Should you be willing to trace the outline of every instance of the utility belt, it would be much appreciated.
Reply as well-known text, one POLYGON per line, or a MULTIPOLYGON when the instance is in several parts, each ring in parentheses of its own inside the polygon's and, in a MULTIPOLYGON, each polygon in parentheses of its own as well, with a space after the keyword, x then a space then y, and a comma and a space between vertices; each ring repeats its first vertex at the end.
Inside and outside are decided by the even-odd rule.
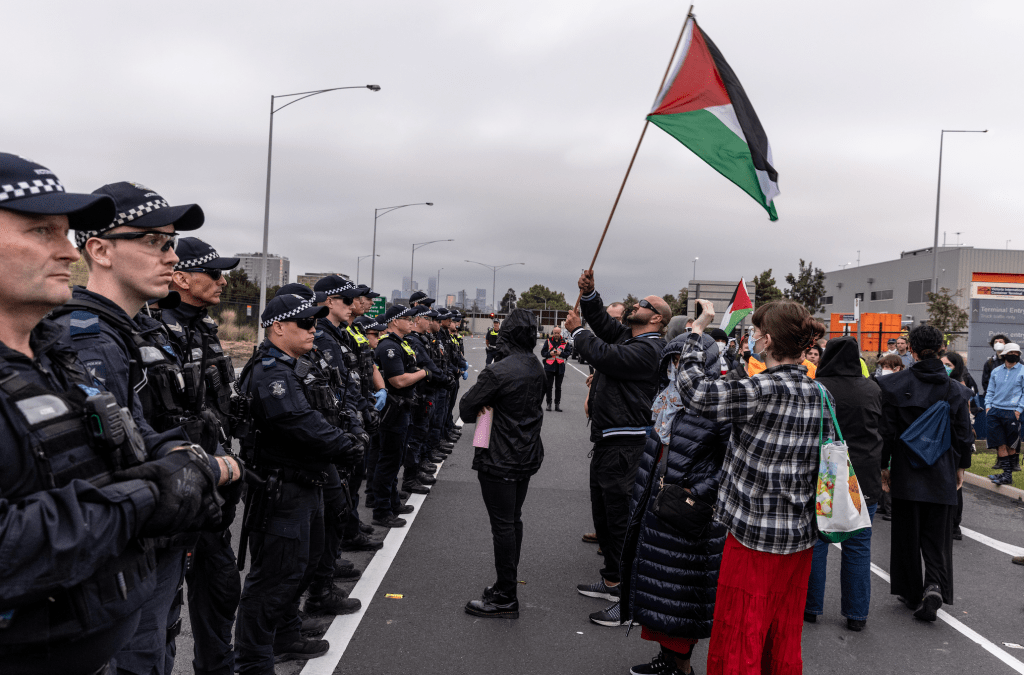
POLYGON ((276 475, 281 482, 292 483, 312 487, 322 487, 328 484, 329 478, 328 472, 305 469, 298 469, 277 464, 272 461, 268 462, 264 461, 261 467, 262 471, 256 472, 269 481, 270 477, 276 475))

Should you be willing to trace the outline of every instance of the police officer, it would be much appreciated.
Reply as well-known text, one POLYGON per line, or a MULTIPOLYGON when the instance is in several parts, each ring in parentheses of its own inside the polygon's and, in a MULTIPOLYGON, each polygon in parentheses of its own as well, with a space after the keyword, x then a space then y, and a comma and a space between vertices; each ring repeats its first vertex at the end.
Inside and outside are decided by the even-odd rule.
MULTIPOLYGON (((353 322, 345 329, 355 347, 358 351, 360 379, 363 394, 369 404, 364 413, 366 417, 365 427, 371 437, 370 446, 365 460, 366 496, 366 508, 373 508, 373 474, 380 449, 379 417, 386 401, 387 390, 375 358, 376 342, 372 345, 363 331, 363 324, 358 321, 372 309, 373 299, 380 296, 363 283, 356 287, 360 293, 353 303, 353 322)), ((353 483, 353 501, 357 500, 358 483, 353 483)), ((375 317, 371 323, 377 323, 375 317)), ((381 330, 386 332, 386 325, 381 330)))
POLYGON ((238 383, 239 394, 248 400, 255 430, 254 469, 267 483, 262 487, 251 491, 247 497, 243 527, 243 544, 248 543, 251 565, 243 587, 236 629, 238 673, 274 673, 274 660, 310 659, 329 650, 327 641, 302 638, 298 612, 301 595, 309 586, 324 546, 324 512, 322 487, 328 483, 329 466, 334 462, 353 463, 360 442, 337 425, 338 403, 334 389, 305 356, 313 348, 316 320, 329 312, 297 294, 282 294, 271 300, 260 318, 268 336, 244 368, 238 383))
MULTIPOLYGON (((179 306, 160 310, 160 318, 185 366, 185 381, 200 400, 190 402, 202 411, 203 429, 214 428, 218 440, 226 441, 231 432, 229 402, 235 374, 230 355, 224 352, 219 339, 217 323, 208 313, 208 308, 219 304, 222 290, 227 282, 224 275, 239 264, 239 258, 221 257, 213 247, 198 238, 184 237, 179 240, 176 253, 180 261, 175 264, 170 286, 181 298, 179 306)), ((186 571, 187 597, 194 644, 193 668, 196 675, 232 675, 234 667, 234 650, 232 644, 232 631, 241 590, 241 582, 228 526, 231 519, 225 518, 221 532, 202 532, 192 552, 186 571)), ((231 495, 232 501, 237 502, 237 495, 231 495)), ((209 447, 209 439, 202 444, 209 447)))
MULTIPOLYGON (((371 371, 375 379, 379 378, 383 382, 375 357, 374 351, 378 345, 380 334, 387 330, 387 325, 378 322, 376 318, 364 315, 355 318, 350 328, 361 336, 365 342, 364 350, 369 354, 371 371)), ((372 489, 377 460, 379 456, 380 439, 379 428, 379 411, 374 410, 374 420, 378 420, 376 431, 368 429, 371 439, 370 446, 364 461, 366 478, 365 487, 365 506, 372 509, 374 501, 372 489)), ((380 391, 384 396, 379 403, 382 408, 386 400, 386 387, 380 391)))
POLYGON ((485 336, 486 365, 490 365, 493 361, 497 353, 497 345, 500 325, 500 321, 495 318, 492 326, 487 332, 485 336))
MULTIPOLYGON (((176 428, 183 421, 177 417, 183 409, 180 366, 175 353, 165 341, 161 325, 140 312, 151 298, 166 298, 174 264, 179 262, 174 250, 178 232, 199 229, 205 218, 199 205, 170 206, 160 194, 139 183, 121 182, 103 186, 93 193, 112 198, 116 213, 112 221, 94 229, 76 228, 75 240, 91 272, 87 286, 74 288, 71 302, 55 312, 56 321, 66 329, 65 340, 79 355, 91 373, 111 391, 122 406, 129 406, 149 424, 160 431, 176 428)), ((179 631, 186 554, 197 535, 157 543, 158 586, 144 607, 137 633, 116 658, 121 672, 143 675, 170 673, 175 655, 174 640, 179 631)), ((214 457, 208 442, 212 471, 239 478, 242 469, 232 457, 214 457)))
POLYGON ((431 372, 429 382, 421 382, 418 402, 413 407, 410 416, 410 422, 404 466, 403 489, 409 493, 426 494, 437 481, 431 474, 438 468, 429 462, 430 457, 425 454, 427 450, 426 442, 437 399, 436 391, 449 385, 449 377, 433 360, 427 334, 430 328, 430 308, 425 304, 412 306, 414 312, 412 329, 406 337, 406 341, 414 350, 417 367, 431 372))
POLYGON ((114 673, 113 655, 134 635, 144 604, 155 591, 157 578, 155 552, 146 537, 170 535, 220 521, 219 504, 212 498, 217 480, 205 455, 188 444, 179 429, 159 435, 146 425, 137 426, 129 410, 99 384, 63 341, 61 328, 43 316, 69 298, 70 265, 80 257, 68 239, 69 225, 82 231, 108 226, 116 213, 110 196, 68 194, 50 169, 17 156, 0 152, 0 466, 0 541, 5 542, 0 578, 0 669, 10 674, 114 673))
POLYGON ((385 527, 402 527, 407 523, 400 515, 414 511, 412 505, 402 505, 399 499, 398 472, 403 463, 412 408, 417 402, 416 384, 431 377, 431 371, 417 367, 415 352, 405 338, 412 329, 412 316, 415 310, 396 303, 385 312, 381 322, 387 324, 388 332, 380 338, 375 354, 387 388, 387 400, 381 415, 380 428, 380 449, 373 482, 373 524, 385 527))
POLYGON ((449 379, 447 386, 437 388, 434 408, 426 438, 426 456, 434 463, 442 461, 453 451, 454 444, 446 438, 442 440, 441 435, 444 422, 444 417, 447 413, 448 390, 451 385, 452 378, 450 374, 449 353, 439 335, 440 329, 440 314, 438 309, 432 309, 429 315, 430 326, 428 336, 428 345, 432 358, 439 368, 449 379))
POLYGON ((463 318, 456 308, 446 311, 439 316, 441 325, 440 338, 447 345, 449 352, 449 360, 453 383, 448 390, 448 408, 445 412, 442 439, 455 443, 461 435, 461 430, 454 424, 453 413, 459 386, 459 375, 464 380, 468 378, 468 364, 464 359, 461 342, 457 332, 463 318))

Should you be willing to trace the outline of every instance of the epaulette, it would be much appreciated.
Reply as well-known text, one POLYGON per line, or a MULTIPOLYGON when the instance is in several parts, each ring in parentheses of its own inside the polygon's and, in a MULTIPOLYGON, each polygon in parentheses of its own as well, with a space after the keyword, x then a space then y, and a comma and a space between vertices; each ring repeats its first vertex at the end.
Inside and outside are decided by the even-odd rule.
POLYGON ((262 358, 261 363, 264 370, 266 370, 273 367, 277 360, 271 356, 262 358))
POLYGON ((70 335, 73 337, 81 337, 101 334, 101 329, 99 319, 99 315, 83 310, 77 310, 70 313, 70 335))
POLYGON ((202 320, 204 322, 209 324, 214 327, 217 327, 217 323, 213 318, 209 316, 205 316, 202 320))
POLYGON ((177 322, 170 324, 165 324, 169 330, 179 335, 183 335, 184 333, 183 327, 177 322))

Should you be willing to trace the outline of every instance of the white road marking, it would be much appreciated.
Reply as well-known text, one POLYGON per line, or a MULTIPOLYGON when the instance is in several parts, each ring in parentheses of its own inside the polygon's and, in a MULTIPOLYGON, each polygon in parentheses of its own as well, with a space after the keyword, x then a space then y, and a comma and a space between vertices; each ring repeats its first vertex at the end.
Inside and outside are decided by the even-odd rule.
MULTIPOLYGON (((407 522, 406 526, 399 528, 392 528, 385 538, 383 548, 376 552, 349 596, 358 599, 362 605, 359 611, 353 614, 335 617, 323 638, 331 643, 329 651, 319 658, 308 660, 299 675, 330 675, 334 673, 340 661, 370 604, 377 595, 379 587, 393 562, 406 536, 420 511, 426 495, 415 494, 410 496, 406 503, 414 506, 414 512, 402 516, 407 522)), ((435 478, 444 464, 442 460, 434 474, 435 478)))
POLYGON ((1024 548, 1016 546, 1000 541, 978 532, 961 526, 961 532, 965 536, 1011 556, 1024 556, 1024 548))
POLYGON ((586 377, 590 375, 587 373, 581 370, 571 363, 567 360, 564 362, 569 365, 575 370, 586 377))

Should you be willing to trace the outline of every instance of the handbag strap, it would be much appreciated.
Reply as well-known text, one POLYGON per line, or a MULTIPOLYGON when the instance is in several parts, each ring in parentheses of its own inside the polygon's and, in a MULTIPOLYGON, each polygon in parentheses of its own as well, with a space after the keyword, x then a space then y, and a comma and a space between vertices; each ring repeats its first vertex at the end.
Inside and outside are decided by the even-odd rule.
POLYGON ((819 448, 821 445, 823 437, 822 433, 823 429, 824 410, 824 406, 827 405, 832 423, 840 442, 845 442, 836 418, 832 403, 828 399, 827 394, 824 389, 819 383, 815 382, 815 384, 819 389, 821 396, 821 417, 819 421, 819 448))
POLYGON ((669 450, 669 444, 662 443, 662 456, 659 463, 662 488, 664 484, 664 479, 667 475, 667 471, 669 450))

